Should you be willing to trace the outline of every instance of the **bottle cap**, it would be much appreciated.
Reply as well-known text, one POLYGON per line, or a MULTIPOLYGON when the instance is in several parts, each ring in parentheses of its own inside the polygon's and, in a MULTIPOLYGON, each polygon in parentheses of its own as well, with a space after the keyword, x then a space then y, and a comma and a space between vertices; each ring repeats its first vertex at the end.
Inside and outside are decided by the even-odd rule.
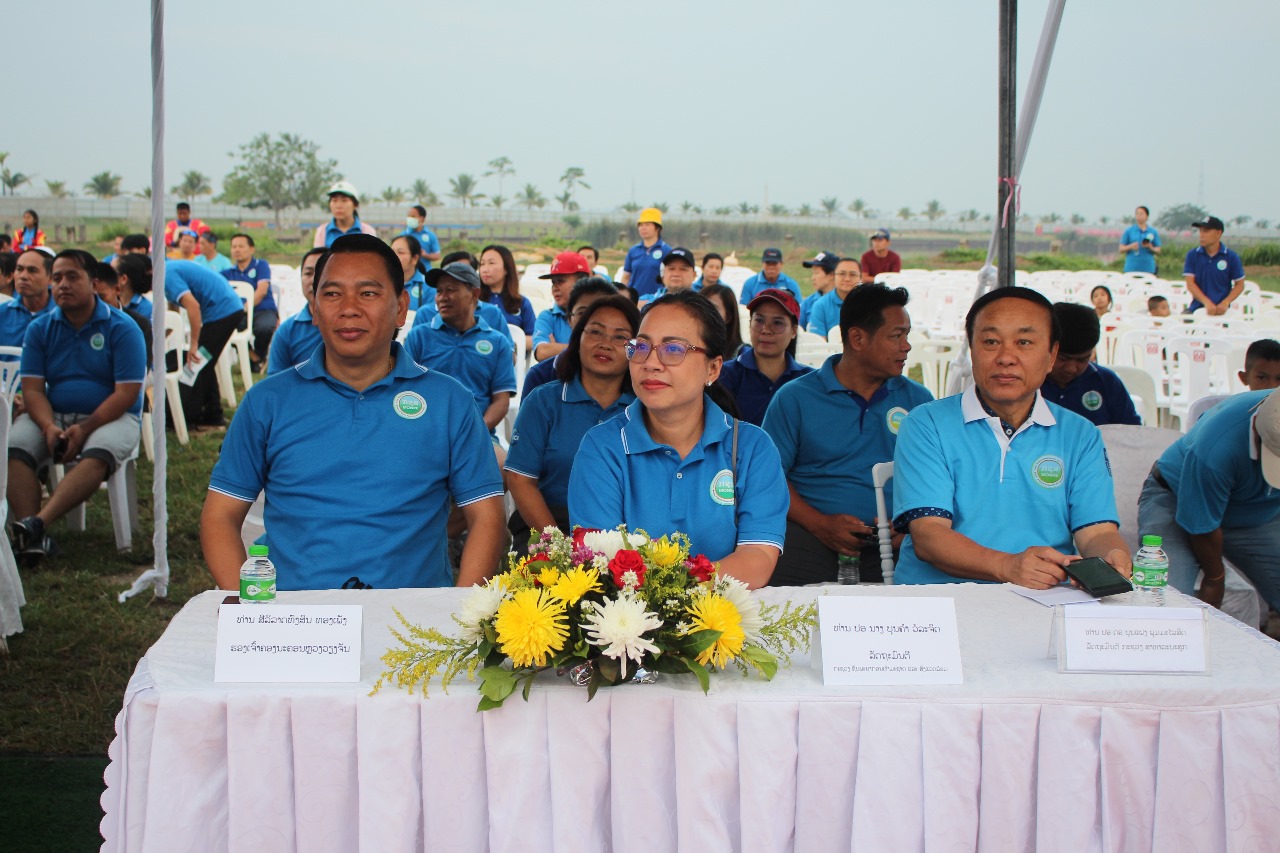
POLYGON ((1162 543, 1162 537, 1155 535, 1143 535, 1141 542, 1142 546, 1147 547, 1161 547, 1162 543))
POLYGON ((262 545, 251 545, 248 550, 249 557, 254 557, 267 556, 269 552, 268 546, 262 545))

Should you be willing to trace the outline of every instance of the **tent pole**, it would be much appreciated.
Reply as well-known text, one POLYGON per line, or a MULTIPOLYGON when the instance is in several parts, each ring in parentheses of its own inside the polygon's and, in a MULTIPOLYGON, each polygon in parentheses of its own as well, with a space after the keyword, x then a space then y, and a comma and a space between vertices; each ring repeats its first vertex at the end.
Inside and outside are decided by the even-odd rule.
POLYGON ((1018 171, 1015 149, 1017 131, 1016 92, 1017 0, 1000 0, 999 17, 999 82, 998 105, 998 182, 997 214, 1000 224, 997 241, 997 287, 1012 286, 1016 267, 1015 236, 1017 212, 1016 183, 1018 171))

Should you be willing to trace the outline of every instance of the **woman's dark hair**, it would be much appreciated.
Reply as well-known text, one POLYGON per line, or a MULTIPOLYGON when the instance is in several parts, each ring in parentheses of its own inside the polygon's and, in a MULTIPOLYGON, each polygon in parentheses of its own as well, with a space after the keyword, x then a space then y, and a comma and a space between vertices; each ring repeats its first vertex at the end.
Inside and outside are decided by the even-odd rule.
POLYGON ((138 233, 124 236, 121 243, 121 252, 131 252, 138 249, 146 251, 150 251, 150 238, 145 234, 138 233))
POLYGON ((130 290, 137 294, 146 294, 151 292, 153 287, 152 272, 147 256, 135 254, 118 255, 115 262, 118 277, 127 277, 130 290))
MULTIPOLYGON (((737 299, 732 289, 727 286, 718 284, 704 286, 699 293, 707 299, 717 298, 725 308, 726 342, 726 347, 722 355, 727 360, 734 358, 743 345, 742 331, 737 299)), ((788 351, 794 355, 794 339, 788 351)))
POLYGON ((10 277, 16 274, 17 255, 12 252, 4 251, 0 253, 0 274, 10 277))
MULTIPOLYGON (((508 247, 501 245, 488 245, 483 247, 480 254, 481 259, 486 252, 492 251, 498 254, 502 261, 504 272, 503 278, 504 282, 501 294, 502 307, 508 315, 520 315, 523 301, 519 289, 519 275, 514 258, 508 247)), ((483 287, 488 290, 488 286, 482 283, 483 287)))
MULTIPOLYGON (((632 337, 637 333, 640 321, 640 313, 635 304, 624 296, 616 293, 596 299, 586 307, 583 314, 574 327, 567 346, 555 365, 557 378, 563 382, 569 382, 581 373, 581 359, 580 346, 585 327, 594 313, 603 308, 612 308, 623 314, 630 326, 632 337)), ((632 390, 629 369, 624 374, 622 389, 630 394, 632 390)))
POLYGON ((34 222, 33 229, 38 232, 40 226, 39 217, 38 213, 33 209, 24 209, 24 215, 29 213, 33 218, 34 222))
POLYGON ((1103 291, 1107 294, 1108 300, 1108 304, 1114 306, 1114 299, 1112 293, 1108 287, 1104 285, 1097 285, 1090 290, 1090 302, 1092 302, 1093 295, 1099 290, 1103 291))
MULTIPOLYGON (((708 351, 708 357, 713 358, 727 349, 727 327, 718 309, 700 292, 681 290, 666 294, 650 302, 640 313, 641 320, 658 307, 674 307, 684 311, 698 323, 702 344, 708 351)), ((716 381, 706 388, 706 393, 715 404, 735 418, 741 418, 733 396, 716 381)))
POLYGON ((478 260, 470 253, 466 251, 454 251, 444 256, 439 266, 444 267, 456 262, 464 262, 469 264, 473 270, 478 270, 478 260))

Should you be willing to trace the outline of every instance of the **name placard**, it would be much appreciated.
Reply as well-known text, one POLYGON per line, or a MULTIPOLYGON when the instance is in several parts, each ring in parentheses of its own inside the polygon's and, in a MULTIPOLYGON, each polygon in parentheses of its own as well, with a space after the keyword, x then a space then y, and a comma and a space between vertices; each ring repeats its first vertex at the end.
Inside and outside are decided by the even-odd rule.
POLYGON ((1111 606, 1056 608, 1054 625, 1060 672, 1167 673, 1206 673, 1208 669, 1206 614, 1203 608, 1111 606))
POLYGON ((960 684, 963 679, 954 599, 942 597, 875 597, 824 595, 817 598, 819 625, 818 648, 813 660, 820 667, 825 685, 960 684))
POLYGON ((360 678, 362 623, 362 605, 337 605, 225 604, 219 609, 214 682, 358 682, 360 678))

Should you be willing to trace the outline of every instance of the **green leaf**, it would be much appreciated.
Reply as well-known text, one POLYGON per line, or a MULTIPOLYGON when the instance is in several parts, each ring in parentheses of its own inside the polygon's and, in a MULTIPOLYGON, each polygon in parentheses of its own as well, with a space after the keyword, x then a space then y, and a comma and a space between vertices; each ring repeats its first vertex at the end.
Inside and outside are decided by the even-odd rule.
POLYGON ((591 672, 587 686, 587 698, 590 702, 594 697, 598 689, 603 682, 598 668, 592 666, 591 672))
POLYGON ((709 629, 689 633, 683 637, 678 647, 678 651, 682 654, 689 657, 695 657, 708 649, 721 637, 723 632, 709 629))
POLYGON ((668 654, 654 657, 651 665, 646 667, 654 671, 665 673, 682 675, 688 673, 689 670, 685 663, 685 658, 675 655, 668 654))
POLYGON ((503 668, 489 666, 479 671, 481 682, 479 689, 481 694, 499 703, 513 692, 516 686, 516 680, 513 673, 503 668))
POLYGON ((704 666, 693 659, 686 659, 685 662, 689 672, 692 672, 697 678, 705 694, 709 691, 710 681, 709 673, 704 666))
POLYGON ((477 707, 477 711, 480 712, 501 707, 503 704, 503 699, 494 700, 486 696, 482 696, 477 707))
POLYGON ((477 650, 477 656, 483 660, 495 649, 495 644, 486 639, 479 642, 477 650))
POLYGON ((775 676, 778 669, 778 662, 775 656, 766 650, 757 646, 744 646, 740 656, 754 664, 758 668, 765 679, 770 680, 775 676))
POLYGON ((620 662, 614 658, 602 656, 596 660, 594 670, 599 673, 604 682, 617 685, 621 679, 621 671, 620 662))
POLYGON ((522 692, 522 697, 525 702, 528 702, 531 688, 535 677, 531 675, 524 679, 524 686, 522 692))

